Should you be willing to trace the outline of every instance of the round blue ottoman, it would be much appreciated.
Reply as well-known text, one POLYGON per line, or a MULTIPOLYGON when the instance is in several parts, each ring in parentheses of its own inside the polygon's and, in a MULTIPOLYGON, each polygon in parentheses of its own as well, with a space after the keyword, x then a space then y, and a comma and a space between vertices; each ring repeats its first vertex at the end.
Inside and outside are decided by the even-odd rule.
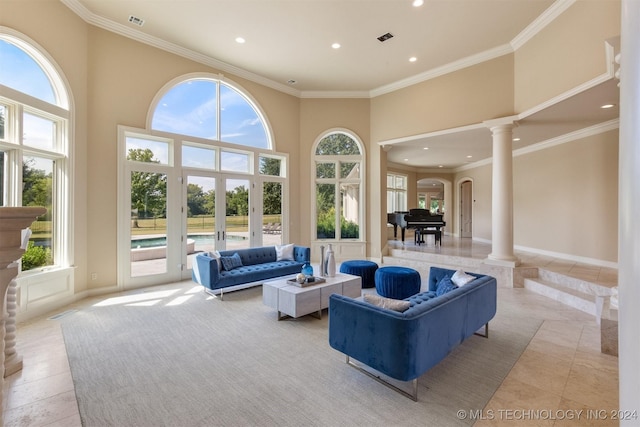
POLYGON ((420 292, 421 282, 420 274, 415 270, 410 268, 394 266, 379 267, 375 273, 375 287, 378 294, 384 297, 396 299, 404 299, 420 292))
POLYGON ((362 288, 373 288, 375 285, 375 274, 379 266, 375 262, 363 260, 349 260, 341 263, 340 268, 340 272, 343 273, 360 276, 362 279, 362 288))

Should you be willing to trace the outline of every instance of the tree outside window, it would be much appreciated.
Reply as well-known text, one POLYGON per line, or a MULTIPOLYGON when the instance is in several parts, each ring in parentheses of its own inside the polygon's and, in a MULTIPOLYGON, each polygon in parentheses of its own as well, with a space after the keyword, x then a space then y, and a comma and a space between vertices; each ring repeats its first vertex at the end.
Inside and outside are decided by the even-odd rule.
POLYGON ((32 233, 21 264, 22 271, 48 266, 66 267, 72 260, 68 257, 70 244, 68 231, 71 225, 66 195, 73 178, 68 166, 72 164, 72 153, 67 150, 70 145, 68 138, 69 100, 66 88, 54 65, 48 60, 44 51, 14 32, 7 32, 0 27, 0 85, 12 89, 4 93, 0 110, 0 140, 2 144, 0 155, 0 206, 44 206, 47 212, 30 225, 32 233))
POLYGON ((323 240, 360 239, 360 229, 362 190, 362 178, 361 174, 362 152, 359 143, 349 134, 341 132, 334 132, 322 138, 316 147, 315 156, 315 186, 316 238, 323 240), (339 235, 335 230, 340 230, 339 235))

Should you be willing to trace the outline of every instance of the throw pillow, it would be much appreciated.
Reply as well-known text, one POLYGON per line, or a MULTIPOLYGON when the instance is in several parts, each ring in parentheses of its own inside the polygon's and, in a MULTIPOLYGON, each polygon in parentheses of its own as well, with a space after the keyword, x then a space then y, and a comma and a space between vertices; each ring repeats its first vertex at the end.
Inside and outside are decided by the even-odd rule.
POLYGON ((436 288, 436 296, 440 296, 455 289, 457 289, 458 285, 457 287, 448 276, 443 276, 438 282, 436 288))
POLYGON ((290 260, 294 261, 294 244, 289 244, 285 245, 276 245, 275 247, 277 259, 277 261, 290 260))
POLYGON ((217 261, 218 271, 221 271, 222 269, 221 256, 219 252, 220 251, 213 251, 208 254, 209 256, 217 261))
POLYGON ((461 287, 467 284, 475 279, 476 277, 468 274, 466 273, 462 270, 457 270, 451 278, 452 282, 458 286, 459 287, 461 287))
POLYGON ((367 302, 371 304, 379 307, 396 311, 403 312, 410 308, 410 301, 392 299, 372 294, 365 294, 363 298, 367 302))
POLYGON ((220 258, 223 266, 224 270, 230 271, 234 269, 235 268, 243 266, 239 253, 235 253, 231 256, 227 257, 223 256, 220 258))

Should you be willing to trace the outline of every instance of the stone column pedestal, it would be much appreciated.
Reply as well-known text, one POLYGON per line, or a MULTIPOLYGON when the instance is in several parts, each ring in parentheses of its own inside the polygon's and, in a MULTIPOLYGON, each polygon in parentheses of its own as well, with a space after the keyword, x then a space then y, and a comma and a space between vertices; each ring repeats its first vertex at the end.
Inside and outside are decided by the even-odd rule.
MULTIPOLYGON (((12 281, 18 274, 18 261, 24 252, 22 238, 22 230, 28 228, 37 217, 46 213, 46 209, 41 207, 0 207, 0 321, 0 408, 3 408, 3 397, 5 370, 5 340, 7 336, 6 329, 7 324, 11 325, 8 336, 10 343, 8 348, 14 352, 9 370, 19 370, 22 366, 21 360, 16 364, 18 357, 14 350, 15 340, 15 321, 16 307, 14 293, 12 304, 12 310, 7 310, 7 291, 12 281), (13 317, 12 321, 7 321, 11 313, 13 317)), ((0 425, 3 425, 2 411, 0 409, 0 425)))

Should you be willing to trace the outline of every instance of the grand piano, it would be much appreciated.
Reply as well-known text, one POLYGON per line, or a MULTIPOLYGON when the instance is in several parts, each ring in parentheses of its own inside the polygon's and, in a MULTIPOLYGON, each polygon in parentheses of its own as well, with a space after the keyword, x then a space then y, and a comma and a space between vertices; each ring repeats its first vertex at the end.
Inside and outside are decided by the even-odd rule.
POLYGON ((405 239, 405 230, 409 228, 415 229, 415 243, 418 244, 424 243, 424 235, 429 234, 434 234, 435 238, 435 242, 441 244, 441 228, 446 226, 446 222, 442 220, 443 214, 431 214, 429 210, 423 209, 410 209, 410 212, 402 211, 397 211, 393 213, 388 213, 388 222, 394 226, 394 238, 397 238, 397 228, 401 227, 401 236, 403 243, 405 239))

